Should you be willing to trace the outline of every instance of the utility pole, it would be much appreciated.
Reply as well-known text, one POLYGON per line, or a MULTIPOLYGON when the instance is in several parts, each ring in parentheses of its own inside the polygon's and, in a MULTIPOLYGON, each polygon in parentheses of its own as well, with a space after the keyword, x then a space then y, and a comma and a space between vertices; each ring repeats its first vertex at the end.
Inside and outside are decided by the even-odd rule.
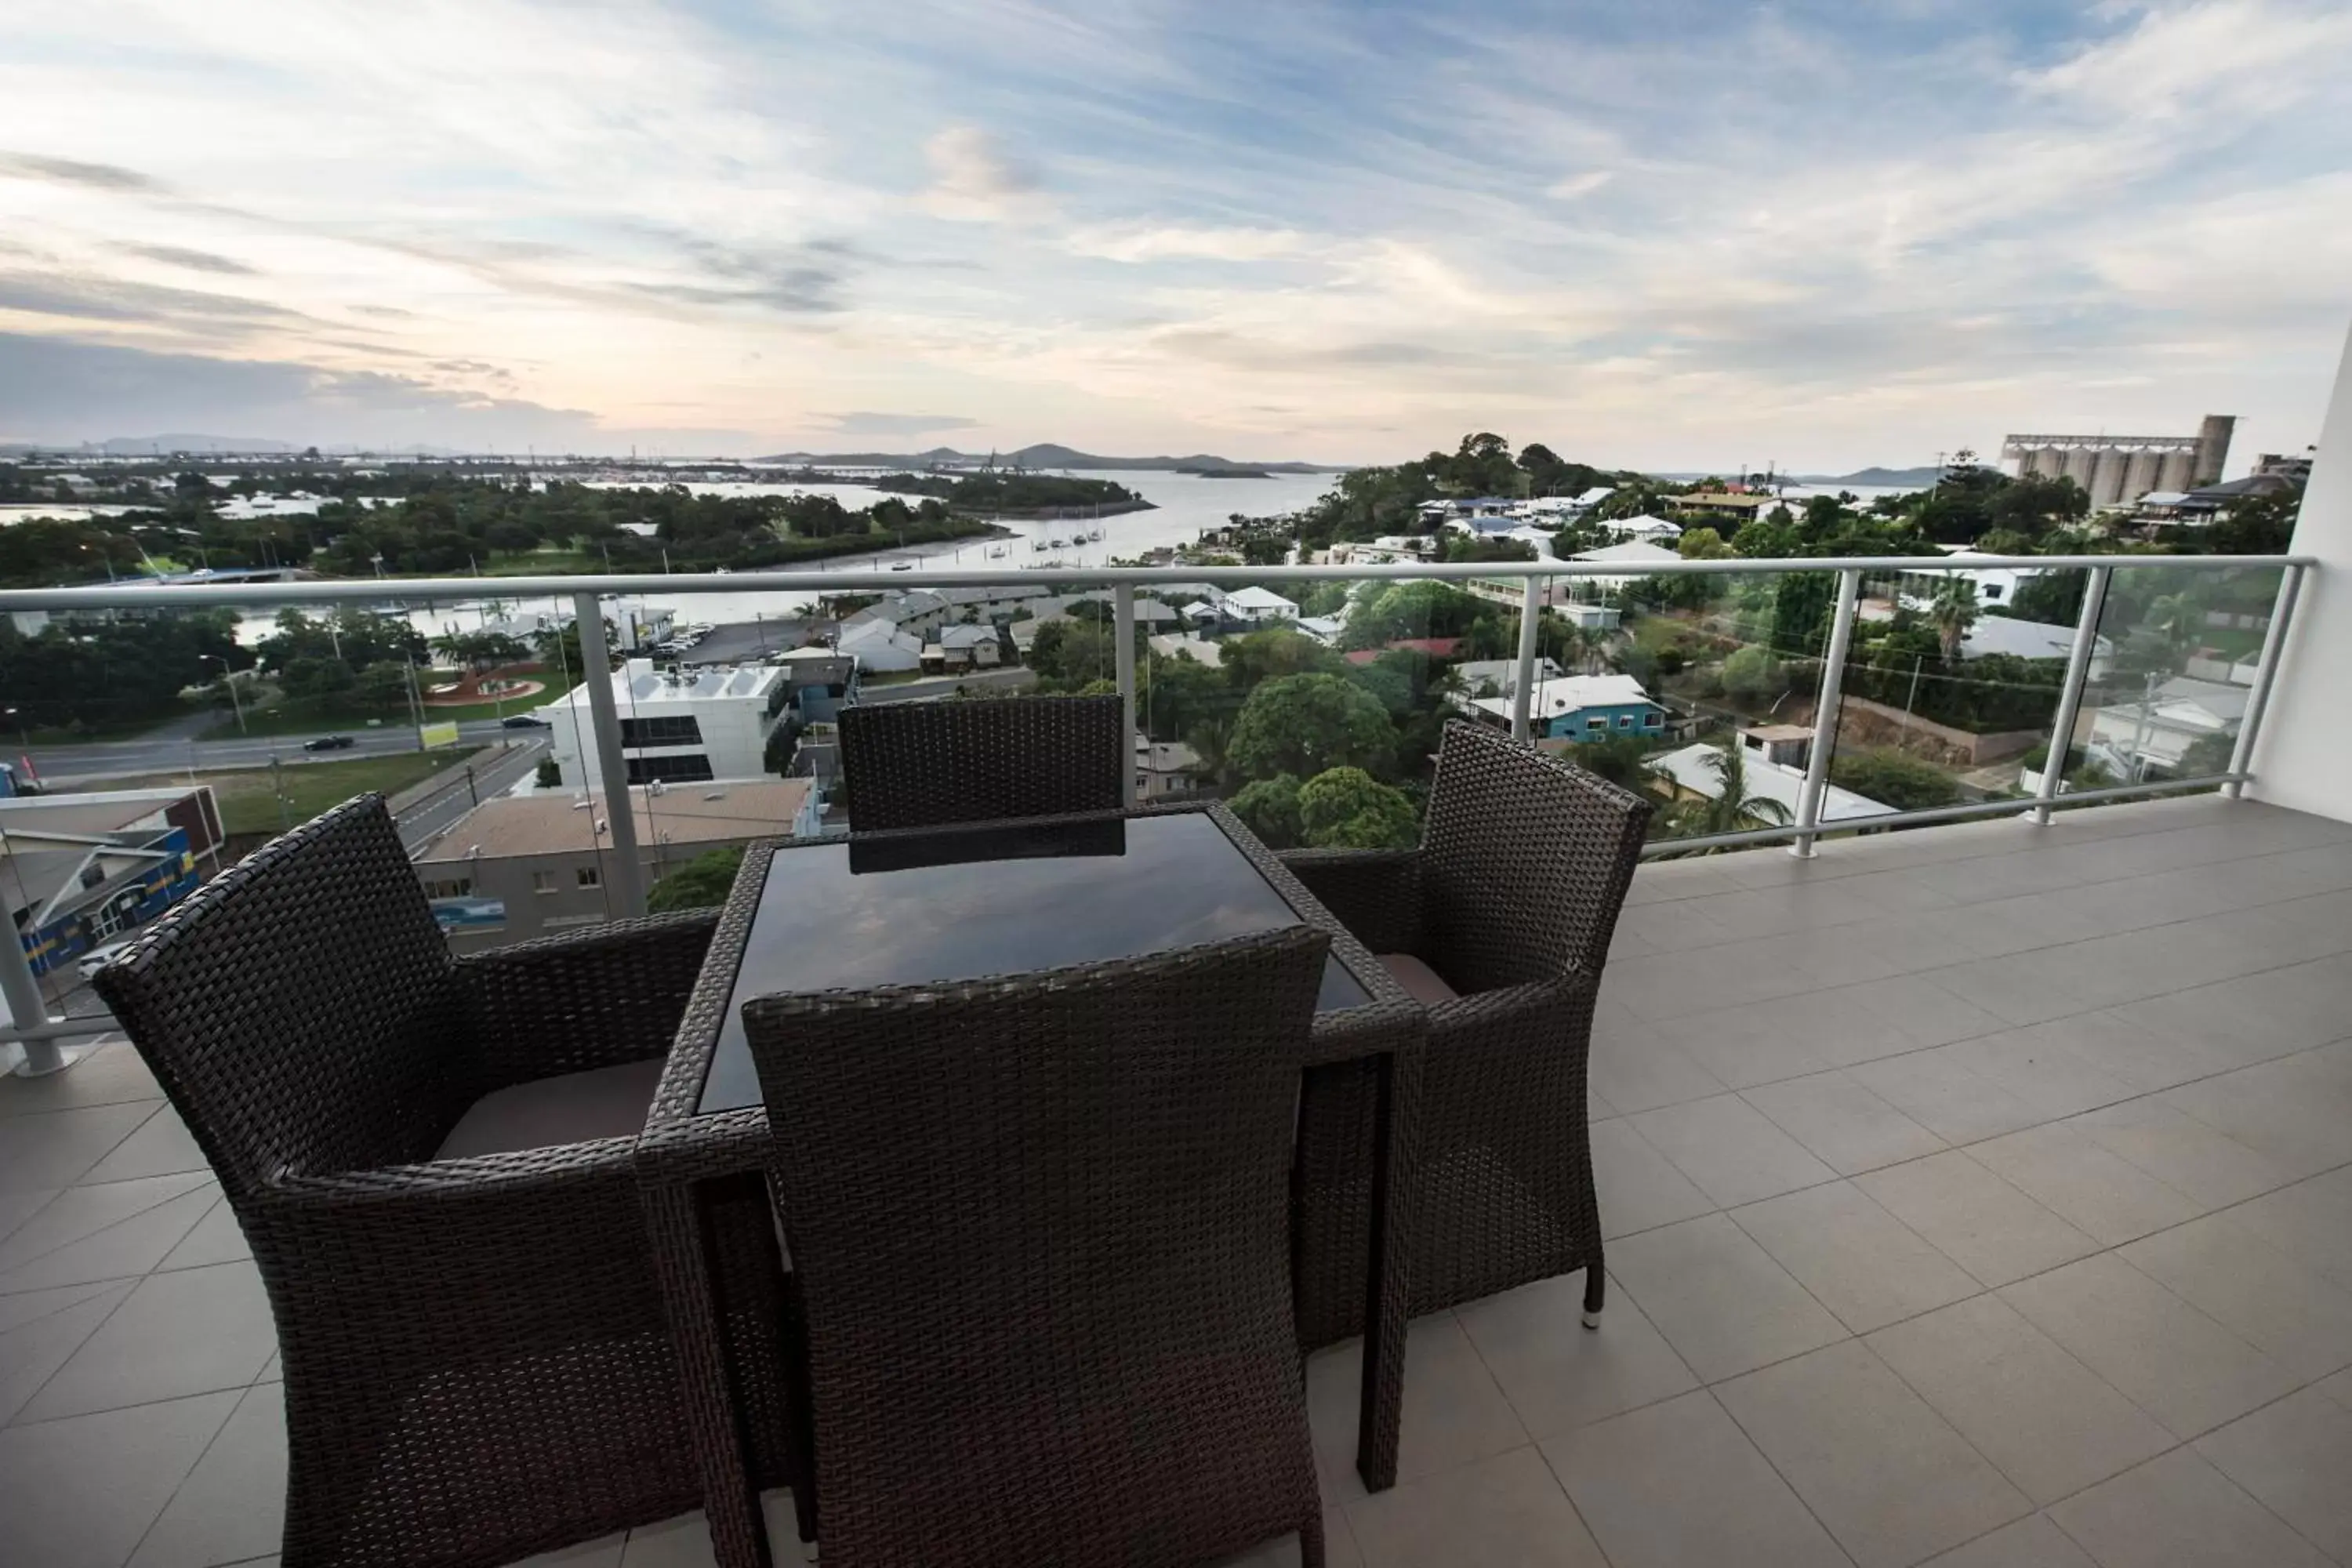
POLYGON ((272 795, 280 818, 281 832, 290 830, 291 825, 288 810, 287 797, 282 785, 282 766, 278 755, 273 751, 270 760, 272 795))
POLYGON ((1919 681, 1924 655, 1915 655, 1915 667, 1908 689, 1901 730, 1902 736, 1906 739, 1919 681))
POLYGON ((238 724, 241 736, 248 732, 244 712, 236 688, 233 670, 224 656, 211 655, 202 655, 202 660, 209 662, 218 662, 223 668, 223 682, 227 687, 238 724))
POLYGON ((404 648, 404 662, 407 678, 406 683, 412 718, 417 739, 417 748, 420 752, 426 749, 424 730, 425 720, 413 655, 404 648))

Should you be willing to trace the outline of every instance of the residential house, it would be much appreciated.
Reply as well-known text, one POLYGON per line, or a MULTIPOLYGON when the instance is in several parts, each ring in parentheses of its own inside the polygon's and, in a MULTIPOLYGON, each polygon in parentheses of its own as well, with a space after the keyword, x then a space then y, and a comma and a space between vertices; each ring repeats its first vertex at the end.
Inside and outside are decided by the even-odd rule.
MULTIPOLYGON (((1963 662, 1999 654, 2031 659, 2065 659, 2071 657, 2074 628, 1991 614, 1980 614, 1967 629, 1959 648, 1963 662)), ((2088 668, 2089 678, 2095 682, 2105 678, 2114 648, 2109 638, 2098 637, 2088 668)))
POLYGON ((893 620, 853 618, 841 624, 835 640, 837 651, 856 658, 862 670, 877 673, 914 670, 919 668, 923 644, 919 637, 900 629, 893 620))
POLYGON ((1153 742, 1139 731, 1135 739, 1135 792, 1137 800, 1146 803, 1191 793, 1198 787, 1201 760, 1194 749, 1181 742, 1153 742))
POLYGON ((1207 598, 1184 606, 1182 616, 1197 626, 1228 628, 1260 626, 1276 622, 1296 622, 1298 616, 1298 605, 1270 591, 1253 586, 1228 592, 1210 585, 1207 598))
POLYGON ((835 722, 841 708, 856 705, 859 699, 859 663, 856 655, 819 646, 793 649, 774 657, 773 664, 784 672, 785 718, 800 726, 835 722))
POLYGON ((1353 651, 1345 656, 1347 662, 1355 666, 1369 665, 1376 661, 1381 653, 1391 651, 1413 651, 1422 653, 1433 659, 1452 659, 1460 652, 1464 639, 1457 637, 1432 638, 1398 638, 1384 644, 1381 648, 1353 651))
MULTIPOLYGON (((1343 541, 1336 542, 1326 553, 1328 564, 1366 564, 1412 563, 1431 558, 1437 551, 1436 540, 1427 534, 1387 535, 1370 541, 1343 541)), ((1442 515, 1444 503, 1431 503, 1439 507, 1442 515)))
POLYGON ((1611 521, 1601 524, 1617 542, 1635 542, 1671 547, 1678 541, 1683 531, 1682 527, 1671 520, 1646 514, 1611 521))
MULTIPOLYGON (((1462 661, 1454 668, 1463 691, 1454 703, 1468 714, 1472 700, 1484 697, 1507 698, 1515 688, 1517 667, 1516 658, 1462 661)), ((1533 661, 1533 674, 1538 683, 1560 679, 1566 672, 1548 656, 1539 656, 1533 661)))
MULTIPOLYGON (((2021 587, 2041 574, 2039 568, 1971 567, 1955 572, 1903 572, 1897 579, 1897 592, 1904 605, 1921 612, 1930 608, 1951 578, 1959 577, 1974 584, 1979 607, 1991 608, 2014 603, 2021 587)), ((1993 559, 1983 552, 1951 547, 1944 552, 1947 562, 1966 566, 1968 563, 1993 559)))
POLYGON ((0 908, 5 908, 36 975, 47 973, 158 915, 200 885, 205 864, 216 865, 224 836, 212 788, 198 786, 0 798, 0 908))
MULTIPOLYGON (((1721 755, 1721 747, 1697 743, 1645 759, 1645 764, 1665 787, 1671 799, 1721 799, 1724 783, 1712 759, 1721 755)), ((1747 797, 1774 802, 1790 823, 1798 820, 1805 767, 1774 761, 1764 748, 1748 747, 1744 737, 1743 773, 1747 797)), ((1895 808, 1833 784, 1825 784, 1819 820, 1823 825, 1856 826, 1874 817, 1894 815, 1895 808)))
MULTIPOLYGON (((614 851, 606 798, 601 794, 552 792, 488 799, 440 835, 414 865, 452 949, 466 952, 598 923, 617 916, 606 899, 614 851)), ((656 784, 627 791, 646 885, 710 850, 783 837, 807 837, 819 831, 821 809, 812 780, 797 778, 722 782, 673 788, 656 784)))
POLYGON ((1345 626, 1345 618, 1341 616, 1302 616, 1295 623, 1299 631, 1328 647, 1336 647, 1345 626))
POLYGON ((1219 668, 1222 658, 1221 644, 1187 633, 1181 635, 1159 635, 1149 637, 1148 646, 1152 652, 1165 658, 1187 658, 1210 668, 1219 668))
POLYGON ((922 652, 923 668, 937 672, 953 673, 996 667, 1002 660, 1000 632, 995 626, 954 624, 940 627, 934 641, 926 645, 922 652))
POLYGON ((2090 741, 2119 755, 2136 779, 2153 770, 2182 774, 2185 755, 2198 742, 2216 737, 2234 740, 2242 722, 2250 693, 2246 688, 2177 676, 2159 684, 2141 700, 2111 703, 2099 708, 2092 717, 2090 741))
POLYGON ((1704 490, 1664 498, 1676 510, 1728 532, 1771 508, 1783 504, 1780 497, 1768 492, 1704 490))
MULTIPOLYGON (((792 693, 787 668, 769 665, 712 666, 686 670, 658 669, 650 659, 630 658, 611 677, 628 782, 638 783, 759 778, 764 771, 765 742, 792 693)), ((584 682, 540 711, 552 721, 553 752, 565 784, 575 787, 602 782, 597 742, 584 682)))
MULTIPOLYGON (((1563 676, 1538 681, 1529 694, 1530 733, 1534 739, 1581 742, 1619 734, 1662 735, 1665 726, 1665 712, 1633 677, 1619 675, 1563 676)), ((1511 725, 1514 703, 1510 695, 1469 699, 1472 714, 1485 723, 1506 729, 1511 725)))
POLYGON ((1612 544, 1577 552, 1572 557, 1573 561, 1633 568, 1628 574, 1640 575, 1642 569, 1662 562, 1680 561, 1681 557, 1677 552, 1649 542, 1637 540, 1612 544))

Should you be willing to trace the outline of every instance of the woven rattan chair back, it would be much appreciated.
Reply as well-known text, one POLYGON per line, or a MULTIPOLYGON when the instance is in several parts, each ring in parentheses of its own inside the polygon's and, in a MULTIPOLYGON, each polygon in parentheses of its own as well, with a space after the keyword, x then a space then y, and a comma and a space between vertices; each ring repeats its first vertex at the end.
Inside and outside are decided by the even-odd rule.
POLYGON ((844 709, 838 719, 842 767, 847 783, 852 827, 858 832, 1118 809, 1127 803, 1131 740, 1123 735, 1123 705, 1117 696, 1020 698, 862 705, 844 709))
POLYGON ((806 1312, 821 1542, 827 1564, 1192 1564, 1212 1563, 1295 1530, 1319 1557, 1319 1515, 1292 1310, 1286 1210, 1297 1093, 1328 936, 1296 928, 1135 961, 947 986, 759 998, 743 1010, 774 1134, 779 1210, 806 1312))

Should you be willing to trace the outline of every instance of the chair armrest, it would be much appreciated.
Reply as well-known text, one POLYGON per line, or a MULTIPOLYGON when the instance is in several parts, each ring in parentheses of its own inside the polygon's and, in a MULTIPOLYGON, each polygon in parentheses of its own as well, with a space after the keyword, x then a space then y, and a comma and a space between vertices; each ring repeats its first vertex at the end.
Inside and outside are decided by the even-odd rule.
POLYGON ((609 923, 591 930, 458 957, 453 968, 473 1012, 481 1058, 482 1092, 533 1079, 656 1058, 669 1050, 718 921, 717 910, 700 910, 609 923))
POLYGON ((1412 952, 1419 950, 1422 929, 1421 868, 1423 852, 1416 848, 1397 850, 1307 849, 1280 852, 1277 858, 1336 919, 1372 952, 1412 952))

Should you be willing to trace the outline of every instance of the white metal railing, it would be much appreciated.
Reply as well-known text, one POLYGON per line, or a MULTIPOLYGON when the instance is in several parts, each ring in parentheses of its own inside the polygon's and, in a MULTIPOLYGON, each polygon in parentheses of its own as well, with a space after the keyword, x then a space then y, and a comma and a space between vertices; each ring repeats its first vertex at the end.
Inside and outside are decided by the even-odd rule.
MULTIPOLYGON (((225 584, 110 584, 102 587, 0 589, 0 613, 176 606, 235 607, 570 597, 581 629, 584 672, 605 797, 626 800, 628 785, 599 601, 602 597, 774 592, 819 596, 948 587, 1068 586, 1113 588, 1118 677, 1132 737, 1137 698, 1134 589, 1150 585, 1397 581, 1524 580, 1524 595, 1512 694, 1511 733, 1528 738, 1537 647, 1537 613, 1553 579, 1621 582, 1669 576, 1836 574, 1838 591, 1816 696, 1813 731, 1796 816, 1787 825, 1654 842, 1648 855, 1790 841, 1793 854, 1809 857, 1822 832, 1916 826, 2015 814, 2046 826, 2060 786, 2113 573, 2121 567, 2206 573, 2251 568, 2282 572, 2273 612, 2231 763, 2223 773, 2065 792, 2068 805, 2219 786, 2234 798, 2244 781, 2303 577, 2316 563, 2308 557, 2104 555, 1943 558, 1912 556, 1681 560, 1627 564, 1563 561, 1315 566, 1034 568, 928 571, 918 583, 887 572, 803 572, 336 580, 225 584), (1864 575, 1969 573, 2003 568, 2086 571, 2088 577, 2053 722, 2051 755, 2036 795, 1888 814, 1825 827, 1822 818, 1843 675, 1864 575)), ((107 1021, 51 1019, 20 942, 0 942, 0 991, 18 1024, 0 1030, 0 1040, 22 1040, 27 1058, 19 1072, 51 1072, 66 1063, 57 1041, 105 1029, 107 1021)), ((632 813, 608 812, 617 902, 625 914, 643 913, 645 896, 632 813)))

